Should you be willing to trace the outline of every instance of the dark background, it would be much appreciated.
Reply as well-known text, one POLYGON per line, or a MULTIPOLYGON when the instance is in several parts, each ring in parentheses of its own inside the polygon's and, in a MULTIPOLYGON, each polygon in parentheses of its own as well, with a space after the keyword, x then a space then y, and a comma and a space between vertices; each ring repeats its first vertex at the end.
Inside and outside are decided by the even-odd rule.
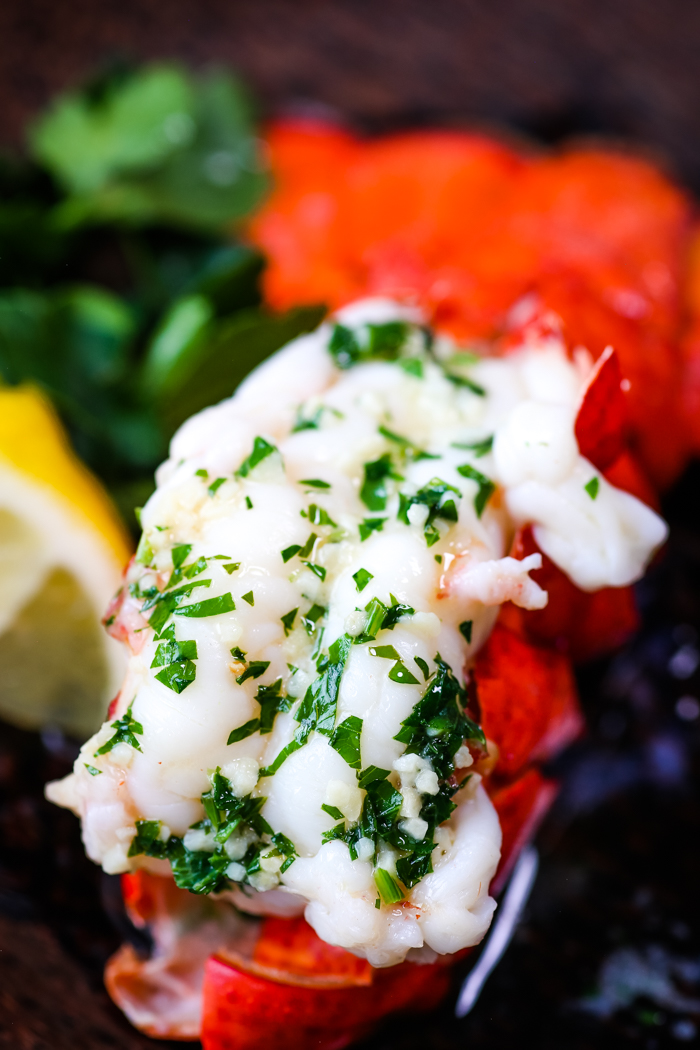
MULTIPOLYGON (((231 64, 248 80, 267 115, 298 109, 333 113, 368 133, 424 124, 481 124, 550 143, 588 134, 624 141, 652 155, 700 193, 700 4, 691 0, 339 0, 70 0, 5 0, 0 6, 0 146, 18 146, 26 123, 53 95, 115 57, 179 57, 196 65, 231 64)), ((665 509, 673 527, 668 553, 639 591, 646 626, 638 639, 614 659, 582 670, 580 683, 590 734, 558 763, 563 792, 539 838, 543 866, 525 920, 473 1013, 462 1022, 452 1021, 450 1005, 428 1018, 390 1021, 371 1043, 372 1050, 441 1050, 460 1045, 491 1050, 531 1045, 547 1050, 691 1045, 700 1026, 700 869, 698 795, 699 720, 679 717, 678 698, 699 695, 700 677, 692 668, 700 624, 700 473, 694 467, 667 499, 665 509), (637 963, 625 978, 640 994, 613 996, 608 1018, 580 1009, 581 1000, 604 989, 603 970, 624 948, 637 963)), ((100 989, 102 964, 121 938, 117 885, 83 858, 75 818, 42 802, 42 782, 68 770, 75 750, 69 741, 6 729, 0 737, 0 1047, 17 1050, 141 1050, 154 1045, 131 1030, 100 989)))

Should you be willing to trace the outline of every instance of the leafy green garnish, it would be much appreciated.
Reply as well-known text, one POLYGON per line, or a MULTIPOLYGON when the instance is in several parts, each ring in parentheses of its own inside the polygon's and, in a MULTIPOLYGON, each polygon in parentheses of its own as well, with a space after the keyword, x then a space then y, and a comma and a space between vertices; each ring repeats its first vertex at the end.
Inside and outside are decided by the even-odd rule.
POLYGON ((309 561, 305 561, 302 563, 322 581, 324 581, 326 576, 327 572, 326 568, 315 563, 309 561))
POLYGON ((416 378, 421 379, 423 378, 423 361, 419 358, 409 357, 399 359, 398 364, 406 373, 416 378))
POLYGON ((128 853, 130 857, 145 853, 151 856, 165 855, 166 849, 166 843, 158 841, 161 829, 161 822, 157 820, 137 820, 135 825, 136 829, 136 834, 132 840, 128 853))
POLYGON ((314 504, 309 505, 308 517, 311 523, 315 525, 328 525, 337 528, 337 524, 331 519, 326 510, 314 504))
POLYGON ((357 331, 340 324, 335 324, 331 336, 328 349, 337 367, 346 370, 359 363, 375 359, 396 360, 409 335, 411 325, 402 321, 393 321, 379 324, 369 323, 361 325, 357 331))
POLYGON ((244 461, 235 473, 236 477, 243 478, 248 477, 252 470, 268 457, 278 451, 276 447, 261 436, 256 436, 254 440, 253 449, 251 453, 244 461))
POLYGON ((386 659, 390 659, 395 661, 394 665, 389 672, 388 676, 391 680, 401 684, 417 684, 418 681, 405 666, 401 660, 398 652, 392 645, 371 647, 370 645, 369 651, 371 655, 386 659))
POLYGON ((336 807, 326 804, 321 805, 321 809, 331 816, 335 820, 345 820, 343 813, 336 807))
POLYGON ((362 521, 359 527, 360 542, 364 542, 372 532, 378 531, 382 531, 383 525, 388 518, 367 518, 362 521))
POLYGON ((260 726, 260 719, 256 718, 250 720, 241 726, 231 731, 227 740, 227 745, 233 744, 249 737, 259 730, 260 726))
POLYGON ((387 479, 403 480, 402 476, 395 471, 392 464, 390 454, 386 453, 377 460, 364 464, 364 481, 360 491, 360 497, 370 511, 384 511, 389 494, 386 484, 387 479))
POLYGON ((85 768, 87 769, 91 776, 100 775, 103 771, 99 769, 94 766, 87 763, 84 763, 85 768))
POLYGON ((241 599, 251 606, 254 606, 255 602, 254 598, 254 594, 252 590, 241 596, 241 599))
POLYGON ((314 603, 311 607, 301 618, 307 634, 312 635, 317 628, 318 620, 322 618, 327 611, 325 607, 314 603))
POLYGON ((469 620, 470 621, 463 621, 459 626, 460 631, 464 637, 468 644, 471 644, 472 639, 473 621, 469 620))
POLYGON ((235 603, 230 592, 222 595, 185 606, 180 606, 174 610, 174 615, 201 618, 227 613, 235 610, 235 603))
POLYGON ((224 484, 227 479, 223 477, 217 477, 208 487, 208 492, 210 496, 214 496, 220 487, 224 484))
POLYGON ((298 544, 294 544, 284 549, 280 552, 284 563, 287 563, 288 561, 302 550, 302 546, 298 544))
POLYGON ((479 519, 482 515, 483 511, 488 501, 493 494, 496 488, 495 483, 469 464, 457 467, 458 473, 467 478, 476 482, 478 486, 477 494, 474 498, 474 506, 479 519))
POLYGON ((223 565, 224 570, 230 575, 235 571, 239 569, 241 564, 240 562, 236 563, 231 562, 223 565))
POLYGON ((415 706, 411 714, 401 724, 402 728, 394 738, 407 745, 406 752, 418 754, 429 761, 439 777, 449 777, 453 770, 453 757, 465 739, 472 739, 485 748, 485 738, 482 729, 464 713, 466 694, 449 667, 438 654, 435 659, 437 671, 420 701, 415 706))
POLYGON ((470 450, 474 452, 476 458, 480 458, 492 451, 494 435, 491 435, 479 441, 473 442, 453 442, 452 447, 463 450, 470 450))
POLYGON ((333 732, 330 741, 331 746, 340 754, 351 768, 359 769, 361 762, 360 742, 363 722, 361 718, 351 715, 338 725, 333 732))
POLYGON ((414 661, 417 665, 423 674, 424 680, 427 681, 430 676, 429 665, 425 660, 420 657, 414 657, 414 661))
POLYGON ((406 459, 416 461, 430 459, 437 459, 442 458, 438 455, 430 454, 418 448, 413 442, 381 425, 378 429, 381 434, 389 440, 398 445, 406 459))
POLYGON ((424 534, 429 548, 440 539, 440 533, 435 523, 437 518, 450 522, 456 522, 458 518, 457 508, 454 499, 448 498, 448 493, 453 493, 460 499, 462 494, 458 489, 439 478, 435 477, 426 485, 413 495, 400 494, 400 502, 397 518, 409 525, 408 511, 412 505, 425 505, 428 509, 428 515, 424 527, 424 534))
POLYGON ((320 479, 303 479, 298 483, 305 485, 318 489, 330 489, 331 487, 330 483, 327 482, 320 479))
POLYGON ((137 735, 142 735, 144 731, 142 724, 133 719, 131 712, 133 704, 133 700, 126 712, 122 717, 111 724, 111 728, 115 730, 114 735, 95 752, 95 757, 110 752, 117 744, 126 743, 136 750, 141 751, 141 747, 137 739, 137 735))
POLYGON ((396 879, 387 871, 381 868, 376 868, 374 872, 374 880, 381 898, 385 904, 392 904, 397 903, 404 899, 404 894, 396 879))
POLYGON ((246 495, 245 500, 246 505, 247 509, 253 509, 253 504, 251 499, 249 495, 246 495))
POLYGON ((357 572, 353 574, 353 579, 355 580, 357 591, 361 593, 373 577, 374 576, 369 571, 361 567, 357 572))
POLYGON ((593 501, 595 500, 599 491, 600 482, 598 477, 595 476, 583 487, 593 501))
POLYGON ((361 789, 366 789, 368 786, 376 781, 385 780, 389 775, 389 771, 373 765, 371 765, 357 775, 358 785, 361 789))
MULTIPOLYGON (((256 679, 262 676, 270 665, 270 661, 251 661, 243 673, 236 678, 237 684, 241 685, 246 681, 250 679, 256 679)), ((233 648, 231 651, 235 658, 241 658, 235 656, 233 648)), ((240 653, 240 650, 236 649, 236 653, 240 653)))
POLYGON ((291 610, 280 618, 284 628, 285 636, 288 636, 293 627, 294 621, 298 612, 298 607, 291 610))

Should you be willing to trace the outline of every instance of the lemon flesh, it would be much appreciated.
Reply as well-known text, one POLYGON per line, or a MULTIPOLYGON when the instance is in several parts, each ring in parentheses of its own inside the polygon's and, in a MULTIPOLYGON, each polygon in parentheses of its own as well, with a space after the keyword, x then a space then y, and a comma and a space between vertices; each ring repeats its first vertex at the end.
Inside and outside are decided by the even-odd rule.
POLYGON ((118 518, 101 486, 75 457, 51 407, 41 394, 29 388, 0 388, 0 718, 29 730, 51 724, 80 739, 90 734, 103 722, 108 702, 119 686, 124 664, 120 646, 104 632, 99 619, 119 583, 121 568, 130 550, 118 518))

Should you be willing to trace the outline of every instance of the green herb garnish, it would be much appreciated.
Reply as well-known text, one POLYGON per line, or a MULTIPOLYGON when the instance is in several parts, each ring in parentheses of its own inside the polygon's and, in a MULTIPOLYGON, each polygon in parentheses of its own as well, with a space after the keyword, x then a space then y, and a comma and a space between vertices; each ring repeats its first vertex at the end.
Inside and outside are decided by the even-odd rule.
POLYGON ((377 460, 364 464, 364 481, 360 491, 360 498, 371 511, 380 511, 385 509, 389 493, 386 484, 387 479, 403 480, 402 476, 394 471, 390 454, 386 453, 377 460))
POLYGON ((495 483, 469 464, 457 467, 458 473, 467 478, 476 482, 478 486, 478 490, 473 502, 478 518, 482 516, 483 511, 488 501, 495 491, 496 487, 495 483))
POLYGON ((267 441, 262 437, 256 436, 254 440, 253 449, 251 453, 244 461, 235 473, 236 477, 244 478, 248 476, 254 468, 258 466, 262 461, 277 451, 277 447, 267 441))
POLYGON ((424 536, 429 547, 440 540, 440 532, 434 523, 438 518, 450 522, 456 522, 458 518, 457 508, 454 499, 450 498, 448 494, 453 493, 460 499, 462 494, 458 489, 439 478, 435 477, 428 484, 412 495, 400 494, 400 502, 397 518, 409 525, 408 511, 412 505, 423 505, 428 507, 428 515, 424 527, 424 536))
POLYGON ((362 592, 367 585, 374 577, 369 571, 361 567, 357 572, 353 574, 353 578, 355 581, 358 592, 362 592))
POLYGON ((122 717, 111 724, 111 728, 115 730, 114 735, 95 752, 95 757, 110 752, 118 743, 125 743, 141 752, 141 747, 137 739, 137 735, 142 735, 144 731, 142 724, 133 719, 131 712, 133 704, 133 700, 126 712, 122 717))
POLYGON ((285 614, 280 618, 284 628, 285 636, 288 636, 293 627, 294 621, 298 612, 298 607, 285 614))
POLYGON ((598 477, 595 476, 583 487, 593 501, 595 500, 599 491, 600 482, 598 477))
POLYGON ((359 769, 361 764, 360 742, 363 722, 361 718, 353 715, 347 718, 335 728, 330 740, 330 744, 345 760, 351 768, 359 769))
POLYGON ((382 531, 383 525, 388 518, 367 518, 360 524, 359 529, 360 541, 363 542, 367 539, 372 532, 378 531, 382 531))

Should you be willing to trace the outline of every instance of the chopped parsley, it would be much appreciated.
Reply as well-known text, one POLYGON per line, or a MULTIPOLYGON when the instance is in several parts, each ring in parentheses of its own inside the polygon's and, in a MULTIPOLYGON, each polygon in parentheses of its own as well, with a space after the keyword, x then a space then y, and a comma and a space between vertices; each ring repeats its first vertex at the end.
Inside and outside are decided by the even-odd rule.
POLYGON ((298 544, 294 544, 284 549, 280 552, 284 563, 287 563, 294 556, 302 550, 302 546, 298 544))
POLYGON ((142 724, 133 719, 131 712, 133 704, 133 700, 126 712, 122 717, 111 724, 111 728, 115 730, 114 735, 95 752, 95 757, 108 753, 119 743, 126 743, 138 751, 142 750, 136 735, 142 735, 144 731, 142 724))
POLYGON ((357 774, 358 784, 358 788, 365 789, 371 784, 377 781, 384 780, 388 777, 390 771, 373 765, 371 765, 357 774))
POLYGON ((403 321, 392 321, 380 324, 367 323, 361 326, 366 337, 361 343, 355 331, 341 324, 335 324, 328 347, 330 353, 337 367, 344 371, 359 363, 374 359, 396 360, 409 335, 411 325, 403 321))
POLYGON ((487 503, 493 494, 496 488, 495 483, 469 464, 465 464, 456 468, 459 474, 468 479, 475 481, 478 486, 478 490, 473 502, 478 518, 480 518, 487 503))
POLYGON ((403 480, 402 476, 394 471, 390 454, 386 453, 375 461, 364 463, 364 481, 360 491, 360 497, 370 511, 381 511, 385 509, 389 493, 386 484, 387 479, 403 480))
POLYGON ((374 576, 367 570, 361 567, 357 572, 353 574, 353 579, 355 580, 357 591, 361 593, 374 576))
MULTIPOLYGON (((251 661, 243 673, 236 678, 237 683, 241 685, 249 679, 256 679, 262 676, 269 666, 270 661, 251 661)), ((242 652, 236 648, 235 653, 242 652)), ((234 656, 234 651, 232 648, 231 652, 234 656)), ((240 658, 236 656, 234 658, 240 658)))
POLYGON ((260 719, 256 718, 250 720, 238 728, 231 731, 227 740, 227 746, 247 738, 260 729, 260 719))
POLYGON ((153 559, 154 553, 146 536, 146 532, 143 532, 140 538, 135 557, 136 562, 145 566, 149 566, 153 559))
POLYGON ((412 607, 399 602, 391 595, 392 604, 389 608, 378 598, 372 598, 365 608, 367 615, 362 632, 354 640, 355 644, 361 644, 375 639, 378 632, 385 629, 391 630, 403 616, 413 615, 415 611, 412 607))
POLYGON ((181 616, 201 618, 227 613, 235 610, 235 603, 230 592, 228 592, 214 598, 208 599, 185 606, 180 606, 174 610, 174 615, 181 616))
POLYGON ((254 606, 255 603, 254 598, 254 594, 252 590, 241 596, 241 599, 251 606, 254 606))
POLYGON ((341 756, 351 768, 359 769, 361 764, 361 757, 360 742, 363 720, 357 716, 351 715, 335 728, 330 740, 331 745, 341 756))
POLYGON ((329 815, 335 820, 345 820, 343 813, 336 807, 324 804, 320 807, 324 811, 329 815))
POLYGON ((94 766, 87 763, 84 763, 85 768, 87 769, 91 776, 100 775, 103 771, 99 769, 94 766))
POLYGON ((293 627, 294 621, 298 612, 298 607, 291 610, 280 618, 284 628, 285 636, 288 636, 293 627))
POLYGON ((195 471, 195 476, 206 479, 208 476, 208 472, 205 468, 201 468, 195 471))
POLYGON ((599 491, 600 482, 598 477, 595 476, 583 487, 592 500, 595 500, 599 491))
POLYGON ((324 581, 327 573, 326 568, 315 563, 306 560, 302 563, 322 581, 324 581))
POLYGON ((458 489, 439 478, 435 477, 413 495, 400 494, 400 502, 397 518, 409 525, 408 511, 412 505, 425 505, 428 509, 428 515, 424 527, 424 534, 428 548, 440 540, 440 533, 435 523, 438 518, 450 522, 456 522, 458 518, 458 513, 454 498, 449 497, 449 493, 453 493, 460 498, 462 494, 458 489))
POLYGON ((197 659, 197 646, 196 641, 177 641, 175 637, 175 624, 171 624, 160 633, 160 640, 150 668, 163 667, 155 676, 157 680, 178 694, 182 692, 196 679, 196 668, 193 661, 197 659))
POLYGON ((236 477, 243 478, 247 477, 255 467, 272 454, 278 451, 275 445, 270 443, 260 436, 256 436, 254 440, 253 449, 251 453, 244 461, 235 473, 236 477))
POLYGON ((240 661, 245 662, 245 658, 247 653, 235 645, 230 651, 231 654, 234 659, 240 661))
POLYGON ((414 661, 422 672, 425 681, 427 681, 430 676, 429 666, 427 662, 420 657, 414 657, 414 661))
POLYGON ((246 505, 247 509, 253 509, 253 504, 251 499, 249 495, 246 495, 245 500, 246 505))
POLYGON ((161 824, 160 820, 137 820, 135 825, 136 833, 130 845, 128 856, 131 857, 146 853, 151 856, 158 855, 164 855, 166 847, 164 843, 160 841, 161 824))
POLYGON ((240 562, 236 563, 232 562, 223 565, 224 570, 230 575, 235 571, 239 569, 241 564, 240 562))
POLYGON ((344 634, 329 646, 328 656, 321 656, 317 662, 317 669, 319 676, 308 688, 302 701, 294 717, 299 724, 292 741, 283 748, 270 766, 260 771, 261 776, 273 775, 289 755, 304 745, 312 730, 332 738, 335 727, 337 702, 341 679, 353 639, 344 634))
POLYGON ((330 483, 327 482, 320 479, 303 479, 298 483, 318 489, 330 489, 331 487, 330 483))
POLYGON ((326 510, 314 504, 310 504, 308 512, 308 517, 311 523, 315 525, 328 525, 337 528, 337 524, 331 519, 326 510))
POLYGON ((396 879, 387 871, 381 868, 376 868, 374 872, 374 878, 376 886, 381 898, 385 904, 392 904, 397 903, 404 899, 404 894, 396 879))
POLYGON ((459 626, 460 631, 464 637, 468 644, 471 644, 472 638, 473 621, 469 620, 467 621, 463 621, 459 626))
POLYGON ((371 647, 370 645, 369 651, 372 656, 394 660, 395 662, 388 675, 389 679, 400 684, 417 684, 418 680, 412 674, 405 666, 401 660, 398 652, 392 645, 371 647))
POLYGON ((306 613, 302 615, 301 619, 307 634, 312 635, 317 628, 318 622, 326 613, 326 608, 314 603, 306 613))
POLYGON ((404 372, 416 378, 421 379, 423 378, 423 362, 420 358, 412 357, 408 357, 399 359, 398 363, 404 372))
POLYGON ((322 406, 317 407, 311 416, 304 416, 303 411, 303 406, 300 405, 297 410, 297 414, 295 423, 292 429, 292 433, 298 432, 311 429, 319 429, 324 409, 322 406))
POLYGON ((441 456, 428 453, 420 449, 412 442, 408 439, 394 432, 383 426, 379 426, 378 431, 386 438, 399 446, 403 454, 407 459, 415 461, 430 459, 437 459, 441 456))
POLYGON ((368 518, 363 520, 359 527, 360 542, 364 542, 372 532, 378 531, 382 531, 383 525, 388 518, 368 518))
POLYGON ((223 477, 219 477, 208 486, 208 491, 209 495, 213 497, 221 486, 224 484, 227 479, 223 477))
POLYGON ((453 442, 452 447, 457 449, 473 451, 476 458, 480 458, 492 451, 494 439, 494 435, 491 435, 479 441, 473 442, 453 442))

